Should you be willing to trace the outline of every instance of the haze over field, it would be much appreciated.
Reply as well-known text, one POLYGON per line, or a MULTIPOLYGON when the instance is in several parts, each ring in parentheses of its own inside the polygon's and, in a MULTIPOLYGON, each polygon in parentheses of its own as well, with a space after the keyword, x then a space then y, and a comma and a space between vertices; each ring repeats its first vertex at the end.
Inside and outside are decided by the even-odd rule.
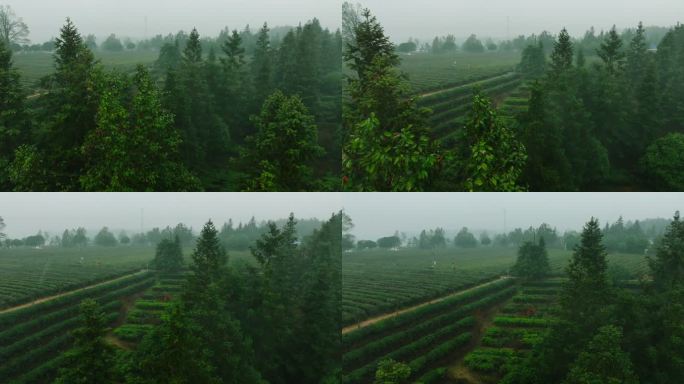
POLYGON ((581 0, 572 1, 544 0, 492 0, 476 2, 472 1, 428 0, 418 2, 407 0, 367 0, 361 2, 362 6, 370 9, 382 23, 387 34, 396 42, 404 41, 411 37, 430 42, 435 35, 453 34, 462 39, 474 33, 480 36, 498 38, 514 37, 523 34, 527 35, 545 30, 556 34, 564 25, 572 36, 581 35, 593 25, 598 32, 602 29, 608 31, 615 23, 619 29, 632 28, 642 21, 644 25, 671 26, 682 20, 684 13, 684 2, 676 0, 657 0, 646 2, 635 0, 609 0, 603 1, 581 0), (507 28, 507 17, 510 18, 510 32, 507 28))
POLYGON ((344 209, 354 222, 352 233, 359 239, 375 239, 393 234, 395 230, 413 235, 427 228, 441 227, 448 231, 457 230, 464 226, 474 230, 494 230, 502 232, 504 228, 504 210, 506 210, 506 229, 526 228, 546 222, 562 232, 569 229, 578 230, 593 216, 598 217, 602 225, 607 221, 614 222, 621 214, 625 220, 639 220, 649 218, 671 218, 675 210, 684 208, 684 193, 598 193, 594 194, 578 193, 494 193, 477 194, 457 193, 379 193, 375 194, 345 194, 344 199, 344 209))
POLYGON ((39 229, 52 233, 60 232, 67 228, 83 227, 94 230, 106 225, 113 229, 140 230, 141 207, 144 211, 144 231, 156 227, 164 227, 182 222, 192 227, 197 233, 208 219, 212 219, 218 227, 230 218, 236 223, 249 221, 253 215, 258 221, 284 219, 292 212, 299 218, 316 218, 327 221, 341 206, 341 193, 310 193, 306 194, 288 193, 176 193, 156 194, 134 193, 104 194, 72 193, 45 193, 27 194, 1 193, 0 198, 0 215, 8 226, 4 231, 10 238, 32 235, 39 229))
POLYGON ((341 24, 340 3, 336 1, 298 0, 196 0, 191 2, 179 0, 168 0, 161 2, 154 0, 121 0, 117 1, 101 0, 54 0, 50 1, 38 0, 6 0, 1 3, 10 6, 30 27, 31 33, 29 37, 33 43, 41 43, 56 36, 66 17, 71 17, 83 34, 94 34, 99 38, 104 38, 111 33, 132 38, 145 38, 145 16, 148 21, 147 36, 164 35, 182 30, 189 32, 195 26, 202 34, 214 36, 225 27, 241 30, 249 23, 254 32, 266 21, 272 26, 294 25, 316 17, 324 28, 337 29, 341 24))

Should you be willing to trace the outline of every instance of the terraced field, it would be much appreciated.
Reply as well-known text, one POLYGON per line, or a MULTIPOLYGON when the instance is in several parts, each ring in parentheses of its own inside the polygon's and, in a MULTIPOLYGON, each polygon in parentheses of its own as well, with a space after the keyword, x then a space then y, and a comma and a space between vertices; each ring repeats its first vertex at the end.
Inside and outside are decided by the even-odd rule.
POLYGON ((128 274, 145 268, 154 255, 154 249, 146 247, 87 247, 83 248, 47 248, 43 249, 21 248, 0 250, 0 310, 35 300, 39 298, 69 291, 128 274))
MULTIPOLYGON (((481 247, 473 249, 462 249, 450 248, 432 251, 409 249, 394 252, 378 250, 349 253, 343 256, 342 270, 343 288, 342 298, 343 308, 343 325, 348 326, 380 314, 391 312, 453 293, 485 282, 507 273, 517 258, 517 249, 513 247, 481 247)), ((609 265, 620 265, 635 277, 648 269, 644 255, 618 254, 609 254, 609 265)), ((562 275, 572 252, 558 249, 549 249, 549 256, 552 270, 555 275, 562 275)))
POLYGON ((445 367, 449 362, 465 352, 478 333, 479 317, 516 293, 515 279, 504 279, 483 287, 470 290, 460 295, 455 295, 445 300, 383 320, 368 326, 343 334, 343 384, 371 383, 379 361, 388 358, 407 363, 411 369, 411 380, 427 384, 438 381, 444 374, 445 367))
POLYGON ((550 325, 555 321, 558 297, 563 280, 558 278, 552 278, 541 281, 526 283, 521 286, 517 294, 510 299, 500 310, 486 329, 475 349, 468 353, 462 361, 449 369, 446 375, 449 382, 457 382, 466 378, 477 378, 476 382, 484 384, 497 383, 506 372, 515 365, 537 344, 542 341, 546 334, 550 325))
POLYGON ((79 326, 79 305, 82 300, 88 298, 95 299, 105 313, 110 324, 114 325, 119 317, 126 299, 139 294, 154 284, 155 278, 151 272, 143 272, 114 282, 68 294, 52 300, 21 309, 0 314, 0 377, 3 381, 17 384, 28 383, 44 383, 52 381, 62 361, 62 353, 70 348, 72 341, 71 331, 79 326))
POLYGON ((520 61, 520 53, 512 52, 489 52, 478 54, 470 54, 460 53, 452 55, 438 55, 424 54, 402 55, 400 70, 408 75, 408 79, 412 90, 419 94, 445 89, 474 82, 513 71, 520 61))
POLYGON ((136 298, 131 307, 126 309, 121 320, 121 324, 114 329, 111 336, 115 344, 130 347, 139 342, 155 325, 159 324, 163 312, 182 290, 182 286, 185 280, 185 274, 181 273, 175 274, 160 274, 157 278, 156 283, 136 298))

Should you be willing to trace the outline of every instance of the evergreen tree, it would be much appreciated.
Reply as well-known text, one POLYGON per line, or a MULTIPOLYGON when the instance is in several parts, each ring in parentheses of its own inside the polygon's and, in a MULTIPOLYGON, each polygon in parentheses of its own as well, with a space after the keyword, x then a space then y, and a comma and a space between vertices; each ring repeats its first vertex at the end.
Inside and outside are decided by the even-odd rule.
POLYGON ((73 348, 64 354, 64 367, 60 369, 56 384, 77 384, 108 383, 115 382, 114 361, 114 348, 105 342, 104 338, 108 330, 105 316, 96 301, 89 299, 82 301, 79 307, 81 326, 73 332, 74 339, 73 348))
POLYGON ((555 79, 568 71, 572 68, 573 58, 573 47, 570 36, 564 27, 559 34, 554 46, 551 54, 550 73, 551 78, 555 79))
POLYGON ((272 57, 273 52, 270 41, 269 29, 267 23, 264 23, 257 36, 256 46, 251 64, 252 75, 254 80, 255 96, 255 104, 260 106, 272 91, 272 76, 273 72, 272 57))
POLYGON ((646 41, 645 30, 642 23, 640 21, 635 35, 632 39, 626 55, 626 70, 627 76, 631 84, 635 85, 640 84, 646 70, 646 66, 649 59, 646 41))
POLYGON ((353 32, 354 40, 348 41, 346 47, 344 54, 344 59, 347 63, 350 69, 354 71, 360 80, 361 84, 365 84, 365 80, 371 75, 370 68, 379 62, 383 62, 387 66, 391 67, 399 64, 399 59, 395 52, 395 48, 389 37, 384 34, 384 30, 378 21, 376 17, 371 15, 370 10, 364 9, 361 15, 362 18, 355 27, 353 32))
POLYGON ((247 147, 242 153, 242 159, 244 167, 250 178, 246 183, 246 189, 266 191, 300 191, 312 188, 313 172, 312 163, 323 155, 324 151, 318 144, 317 129, 314 119, 311 115, 298 96, 287 97, 281 91, 277 91, 265 101, 260 114, 252 119, 258 130, 256 135, 247 139, 247 147))
POLYGON ((597 333, 577 358, 573 364, 563 384, 635 384, 639 382, 633 372, 630 356, 621 349, 622 337, 622 330, 614 326, 606 326, 599 329, 597 333))
POLYGON ((604 65, 608 73, 612 75, 623 68, 625 54, 621 51, 622 45, 622 40, 617 32, 616 28, 614 25, 609 32, 607 37, 601 44, 601 46, 597 53, 604 63, 604 65))
POLYGON ((50 164, 50 171, 48 175, 48 182, 52 190, 74 190, 79 188, 79 176, 82 174, 85 160, 81 154, 81 146, 86 136, 95 126, 99 100, 99 96, 94 85, 96 69, 94 56, 84 43, 82 38, 74 24, 68 18, 61 30, 60 37, 55 40, 55 60, 56 72, 43 80, 41 85, 47 90, 39 100, 43 113, 40 120, 44 122, 42 140, 46 162, 50 164))
POLYGON ((197 328, 188 317, 181 304, 175 302, 161 316, 161 323, 155 326, 143 339, 131 358, 131 366, 127 375, 127 382, 138 382, 146 384, 160 384, 167 383, 188 384, 192 383, 207 384, 217 384, 221 382, 216 375, 215 371, 208 361, 207 352, 197 335, 197 328))
POLYGON ((684 222, 681 221, 679 212, 676 212, 672 221, 669 226, 658 247, 655 257, 649 259, 649 265, 653 273, 653 281, 656 287, 662 291, 671 290, 684 287, 684 222))
POLYGON ((199 189, 198 181, 180 164, 178 149, 180 142, 180 137, 173 127, 173 116, 162 108, 160 95, 148 73, 143 67, 139 66, 133 81, 135 92, 129 106, 123 105, 129 82, 114 75, 105 79, 97 117, 97 126, 86 138, 83 148, 83 154, 88 160, 85 174, 81 178, 81 185, 86 190, 131 191, 162 191, 199 189))
POLYGON ((252 93, 247 80, 248 76, 246 69, 245 49, 243 45, 243 39, 237 30, 233 30, 231 35, 227 38, 221 47, 222 52, 226 56, 220 58, 222 66, 224 86, 222 90, 223 94, 219 99, 220 110, 224 111, 223 118, 230 128, 232 137, 242 143, 250 131, 248 107, 249 108, 247 95, 252 93))
POLYGON ((538 244, 528 241, 521 245, 518 251, 518 258, 512 270, 513 274, 530 280, 539 279, 549 274, 551 270, 546 249, 544 237, 540 237, 538 244))
POLYGON ((28 116, 24 103, 24 99, 25 95, 20 82, 20 77, 18 71, 14 68, 12 60, 12 51, 1 38, 0 41, 0 169, 0 187, 3 190, 12 190, 9 178, 9 174, 5 173, 9 163, 12 159, 15 150, 29 138, 30 128, 28 116))

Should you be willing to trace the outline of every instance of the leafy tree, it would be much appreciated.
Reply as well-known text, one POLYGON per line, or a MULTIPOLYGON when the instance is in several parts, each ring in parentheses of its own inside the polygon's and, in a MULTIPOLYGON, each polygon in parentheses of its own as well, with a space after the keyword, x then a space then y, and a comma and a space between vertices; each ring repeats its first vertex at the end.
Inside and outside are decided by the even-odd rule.
POLYGON ((28 43, 29 28, 23 21, 23 19, 17 16, 9 5, 0 5, 0 41, 8 46, 15 44, 19 45, 28 43))
POLYGON ((467 118, 461 145, 461 152, 464 183, 465 189, 471 191, 518 191, 523 188, 517 183, 527 158, 524 145, 519 142, 513 131, 508 128, 498 116, 496 111, 492 108, 490 100, 479 92, 474 95, 472 109, 467 118))
POLYGON ((477 245, 477 241, 474 235, 469 231, 467 227, 463 227, 454 238, 454 245, 458 247, 465 248, 475 248, 477 245))
POLYGON ((377 246, 380 248, 389 249, 399 247, 401 244, 401 240, 399 237, 395 236, 390 236, 388 237, 383 237, 377 240, 377 246))
POLYGON ((133 80, 134 96, 128 105, 124 104, 126 99, 127 83, 115 76, 109 77, 105 83, 107 88, 101 96, 97 119, 97 126, 87 137, 83 147, 83 152, 88 159, 87 172, 81 178, 81 184, 85 190, 133 191, 148 191, 193 190, 199 188, 199 183, 180 162, 179 147, 182 141, 173 126, 173 116, 163 109, 160 95, 147 71, 140 65, 133 80))
POLYGON ((250 190, 271 191, 300 191, 312 188, 313 170, 312 163, 323 155, 324 151, 318 144, 317 129, 314 118, 298 96, 289 97, 277 91, 265 101, 259 116, 254 117, 253 121, 258 130, 255 136, 247 139, 247 147, 241 154, 245 169, 251 177, 246 183, 246 189, 250 190))
POLYGON ((113 233, 111 233, 107 227, 103 227, 97 234, 94 239, 95 244, 99 246, 116 246, 118 242, 116 238, 113 233))
POLYGON ((684 160, 681 155, 684 150, 684 134, 678 133, 671 133, 656 140, 647 148, 644 156, 641 160, 641 166, 646 177, 650 182, 650 187, 655 190, 661 190, 665 191, 676 190, 681 190, 684 186, 684 175, 681 171, 684 166, 684 160))
POLYGON ((106 51, 115 52, 120 52, 124 50, 124 47, 120 39, 117 38, 115 34, 112 34, 102 43, 101 48, 106 51))
POLYGON ((414 52, 417 50, 417 46, 415 42, 411 41, 410 41, 399 44, 396 49, 397 52, 405 53, 409 53, 414 52))
POLYGON ((479 39, 478 40, 476 35, 472 34, 465 41, 462 45, 463 52, 474 53, 481 53, 485 51, 485 47, 479 39))
POLYGON ((375 241, 369 240, 359 240, 357 243, 357 249, 362 250, 369 249, 373 249, 377 247, 377 243, 375 241))
POLYGON ((180 238, 176 235, 173 241, 169 239, 164 239, 159 243, 157 244, 155 256, 153 263, 157 269, 167 272, 179 271, 183 266, 183 258, 180 238))
POLYGON ((411 374, 411 369, 408 365, 401 362, 397 362, 392 359, 384 359, 379 362, 375 375, 375 384, 404 384, 411 374))
POLYGON ((523 75, 529 78, 538 78, 544 75, 546 70, 546 59, 543 45, 541 41, 536 45, 529 45, 523 50, 521 62, 519 66, 519 71, 523 73, 523 75))
POLYGON ((122 231, 119 235, 119 236, 118 240, 120 244, 125 245, 127 245, 131 243, 131 239, 130 238, 126 233, 122 231))
POLYGON ((516 263, 512 269, 513 274, 531 280, 542 278, 550 273, 551 271, 545 244, 544 237, 540 237, 538 244, 528 241, 521 246, 518 251, 518 257, 516 263))
POLYGON ((0 219, 0 240, 4 240, 6 238, 6 234, 3 232, 2 232, 6 227, 6 225, 3 218, 1 216, 0 219))
POLYGON ((480 244, 484 246, 487 246, 492 244, 492 241, 490 237, 487 232, 482 232, 480 235, 480 244))
POLYGON ((108 331, 106 317, 95 300, 87 299, 82 301, 79 307, 81 326, 73 332, 74 340, 72 349, 65 353, 63 365, 55 382, 59 384, 97 383, 116 382, 116 376, 114 369, 114 348, 103 339, 108 331))
POLYGON ((615 384, 636 384, 638 381, 634 374, 630 357, 621 347, 622 339, 622 330, 614 326, 606 326, 599 329, 597 333, 577 358, 573 364, 563 384, 592 384, 596 383, 615 384))

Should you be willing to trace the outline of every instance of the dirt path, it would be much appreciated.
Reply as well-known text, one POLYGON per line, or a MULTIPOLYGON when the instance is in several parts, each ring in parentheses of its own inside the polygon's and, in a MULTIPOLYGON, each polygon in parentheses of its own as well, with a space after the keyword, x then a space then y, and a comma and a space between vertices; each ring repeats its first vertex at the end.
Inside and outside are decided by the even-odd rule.
POLYGON ((481 288, 492 284, 502 280, 512 278, 509 276, 502 276, 497 279, 486 283, 463 290, 413 306, 385 314, 365 320, 359 323, 342 328, 342 334, 345 334, 355 330, 369 326, 385 319, 400 315, 404 313, 412 311, 425 306, 440 302, 449 298, 467 293, 467 292, 481 288))
POLYGON ((0 314, 2 314, 18 310, 42 303, 48 301, 62 297, 70 294, 75 293, 97 287, 103 285, 118 281, 126 278, 147 272, 147 269, 144 269, 137 272, 125 275, 114 279, 108 280, 92 285, 81 288, 74 290, 61 293, 56 295, 48 296, 38 299, 32 302, 1 310, 0 309, 0 314))
POLYGON ((475 81, 457 86, 442 89, 428 92, 427 93, 419 94, 418 97, 421 98, 426 97, 456 89, 472 86, 474 84, 482 82, 509 76, 514 72, 507 72, 507 73, 500 75, 475 81))

